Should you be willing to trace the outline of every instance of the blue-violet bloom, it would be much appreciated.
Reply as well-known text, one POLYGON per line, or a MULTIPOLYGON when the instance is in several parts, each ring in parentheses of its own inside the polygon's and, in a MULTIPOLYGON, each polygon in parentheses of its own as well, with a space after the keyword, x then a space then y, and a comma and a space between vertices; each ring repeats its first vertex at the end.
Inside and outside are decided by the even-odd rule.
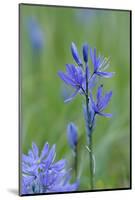
POLYGON ((85 76, 81 67, 77 66, 79 67, 77 67, 72 64, 66 64, 66 73, 65 73, 61 71, 58 72, 59 77, 68 85, 73 86, 71 87, 75 89, 75 91, 71 97, 64 102, 67 102, 73 99, 80 91, 81 90, 83 90, 83 85, 85 77, 85 76))
POLYGON ((103 113, 103 111, 107 106, 112 96, 112 91, 108 92, 103 96, 102 97, 102 93, 103 85, 100 85, 98 88, 97 92, 96 103, 94 100, 92 96, 92 94, 90 94, 90 98, 93 111, 94 109, 95 114, 96 114, 107 117, 112 117, 112 114, 107 113, 103 113))
POLYGON ((28 151, 28 155, 23 154, 22 159, 22 179, 21 190, 22 194, 46 193, 58 192, 73 191, 77 190, 79 182, 78 181, 74 182, 76 183, 70 184, 70 178, 71 180, 70 173, 70 168, 68 171, 67 167, 67 163, 65 159, 59 160, 58 162, 54 162, 56 154, 55 148, 54 144, 51 149, 49 149, 49 145, 47 142, 44 146, 42 150, 40 156, 39 154, 39 150, 36 144, 34 142, 32 145, 32 149, 28 151))
POLYGON ((114 74, 114 72, 106 72, 104 71, 107 67, 108 69, 109 63, 109 59, 101 57, 102 56, 97 56, 96 49, 95 47, 93 52, 92 48, 90 48, 90 53, 92 64, 93 64, 94 70, 93 74, 95 74, 101 77, 107 78, 111 78, 114 74))
POLYGON ((75 88, 75 92, 68 98, 63 102, 68 102, 72 100, 78 93, 82 95, 85 95, 86 91, 86 74, 87 72, 87 76, 89 80, 88 85, 89 90, 93 88, 95 86, 96 80, 96 75, 93 75, 90 79, 90 72, 88 66, 86 72, 84 72, 82 68, 78 66, 79 67, 77 67, 72 64, 66 64, 66 71, 65 73, 61 71, 58 72, 59 77, 63 80, 65 84, 70 85, 74 90, 75 88))

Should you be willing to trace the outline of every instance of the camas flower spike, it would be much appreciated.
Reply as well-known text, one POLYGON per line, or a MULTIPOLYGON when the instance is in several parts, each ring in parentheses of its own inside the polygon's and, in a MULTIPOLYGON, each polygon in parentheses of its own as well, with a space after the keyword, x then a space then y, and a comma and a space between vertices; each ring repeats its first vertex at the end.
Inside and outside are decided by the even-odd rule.
MULTIPOLYGON (((84 65, 83 64, 79 56, 78 51, 76 46, 73 42, 71 45, 71 49, 72 55, 78 66, 77 67, 71 64, 66 65, 66 73, 61 72, 61 71, 58 73, 61 79, 68 85, 75 89, 75 93, 66 101, 71 101, 78 93, 82 95, 84 97, 85 101, 85 105, 83 105, 84 116, 85 120, 87 137, 87 148, 89 155, 90 162, 89 166, 90 172, 89 170, 90 178, 90 188, 93 189, 94 187, 94 175, 95 167, 93 159, 93 146, 92 137, 93 129, 95 126, 95 116, 98 115, 106 117, 110 117, 113 115, 111 114, 102 112, 104 111, 104 110, 107 106, 112 96, 112 91, 108 92, 103 96, 102 93, 102 85, 99 86, 97 91, 97 95, 96 101, 94 101, 92 88, 94 87, 97 82, 97 77, 106 78, 110 78, 115 74, 112 72, 108 72, 104 71, 108 68, 109 64, 109 59, 99 56, 97 56, 96 48, 94 48, 94 52, 91 47, 90 50, 90 55, 89 52, 89 48, 88 44, 84 44, 82 50, 84 65), (89 54, 93 66, 93 70, 90 71, 89 62, 89 54)), ((68 126, 68 142, 73 150, 76 146, 76 127, 71 124, 69 125, 68 126)))

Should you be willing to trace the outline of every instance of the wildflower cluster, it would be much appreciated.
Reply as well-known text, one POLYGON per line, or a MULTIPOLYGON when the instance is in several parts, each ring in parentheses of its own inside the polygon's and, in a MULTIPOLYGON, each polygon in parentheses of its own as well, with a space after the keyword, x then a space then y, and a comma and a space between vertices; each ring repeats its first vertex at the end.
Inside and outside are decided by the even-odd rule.
POLYGON ((26 194, 45 193, 62 192, 73 191, 77 190, 78 186, 78 181, 74 182, 76 183, 70 184, 70 173, 71 169, 66 169, 67 161, 64 159, 57 161, 59 162, 54 162, 56 154, 55 148, 54 144, 51 149, 49 149, 49 145, 47 142, 44 146, 42 150, 40 156, 39 154, 39 150, 36 144, 32 142, 32 149, 28 151, 28 155, 22 155, 22 194, 26 194))
POLYGON ((72 96, 67 99, 66 102, 69 101, 70 101, 79 93, 85 95, 87 94, 88 96, 87 92, 89 92, 93 91, 91 90, 95 85, 97 76, 106 78, 110 78, 115 74, 112 72, 108 72, 104 71, 109 65, 109 59, 100 56, 97 56, 96 49, 95 47, 93 52, 92 48, 90 48, 90 53, 89 51, 89 46, 86 44, 83 45, 83 59, 85 64, 85 68, 82 61, 81 60, 79 55, 75 44, 73 43, 72 42, 71 49, 72 55, 77 65, 76 67, 74 64, 66 64, 66 71, 65 73, 61 71, 58 72, 59 77, 68 85, 69 85, 76 90, 75 91, 72 96), (91 61, 93 65, 93 72, 90 73, 90 69, 89 68, 88 63, 89 53, 90 55, 91 61), (86 85, 88 84, 88 91, 86 85))
MULTIPOLYGON (((67 102, 71 101, 79 94, 85 97, 85 102, 83 106, 85 120, 87 133, 88 143, 87 149, 88 149, 90 156, 90 175, 91 189, 93 189, 93 160, 92 139, 92 132, 95 125, 95 119, 96 115, 107 117, 113 116, 109 113, 104 113, 104 110, 107 106, 112 96, 112 91, 107 92, 104 96, 103 93, 103 85, 98 86, 98 88, 96 94, 96 100, 94 100, 93 89, 93 88, 98 82, 98 78, 110 78, 115 74, 112 72, 107 72, 106 69, 108 68, 109 64, 109 59, 105 58, 101 55, 97 55, 97 51, 96 48, 92 49, 88 44, 84 44, 82 50, 83 58, 83 62, 79 54, 76 46, 75 43, 71 43, 71 52, 74 60, 76 64, 66 64, 66 72, 59 71, 58 74, 59 76, 65 83, 66 84, 70 86, 74 89, 74 93, 67 99, 64 101, 67 102), (90 59, 92 66, 91 70, 89 64, 89 59, 90 59)), ((73 148, 74 140, 75 142, 77 137, 74 131, 70 131, 70 134, 68 134, 68 140, 71 147, 72 148, 73 148)))

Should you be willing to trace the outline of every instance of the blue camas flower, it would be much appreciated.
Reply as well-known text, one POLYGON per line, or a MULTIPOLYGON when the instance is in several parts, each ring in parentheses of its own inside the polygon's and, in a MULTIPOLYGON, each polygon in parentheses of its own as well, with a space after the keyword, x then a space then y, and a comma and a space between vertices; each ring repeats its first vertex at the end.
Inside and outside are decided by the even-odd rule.
POLYGON ((94 69, 93 75, 94 74, 95 74, 101 77, 107 78, 111 78, 114 74, 114 72, 106 72, 104 71, 107 67, 108 69, 109 63, 109 59, 99 56, 97 57, 96 49, 95 47, 93 52, 92 48, 90 48, 90 55, 91 59, 94 69))
POLYGON ((39 25, 36 20, 32 17, 30 19, 29 17, 27 24, 29 37, 31 42, 32 48, 37 51, 40 51, 43 47, 44 42, 44 38, 43 33, 39 25))
POLYGON ((22 155, 22 179, 21 190, 22 194, 46 193, 61 192, 69 191, 73 191, 77 190, 78 186, 78 181, 72 184, 70 184, 70 168, 68 171, 66 167, 67 163, 65 159, 63 159, 57 162, 54 162, 56 154, 55 149, 55 145, 53 145, 51 149, 49 149, 49 145, 47 142, 44 146, 42 150, 40 156, 39 154, 39 150, 36 144, 34 142, 32 145, 32 149, 28 151, 28 155, 22 155))
POLYGON ((58 72, 59 77, 68 85, 73 86, 71 87, 75 89, 75 91, 72 96, 65 101, 66 102, 72 100, 81 90, 83 93, 83 84, 85 77, 85 76, 81 67, 77 66, 79 67, 77 67, 72 64, 67 64, 66 67, 66 73, 64 73, 61 71, 58 72))
POLYGON ((85 65, 85 70, 83 64, 79 56, 78 51, 76 46, 72 41, 71 47, 71 51, 72 55, 78 66, 76 66, 73 64, 67 64, 66 67, 66 71, 65 73, 61 71, 58 72, 59 77, 68 85, 75 89, 74 93, 64 102, 68 102, 72 100, 78 93, 85 96, 88 91, 86 91, 86 79, 89 79, 87 80, 88 84, 88 90, 90 91, 95 85, 97 81, 97 76, 108 78, 110 78, 115 74, 112 72, 107 72, 103 71, 109 66, 109 60, 100 56, 97 57, 96 49, 94 47, 94 52, 91 47, 90 50, 90 56, 93 67, 94 68, 93 73, 90 73, 90 70, 88 62, 89 61, 88 56, 89 58, 89 46, 88 44, 84 44, 82 50, 83 58, 85 65))
POLYGON ((68 124, 67 129, 67 136, 68 142, 71 148, 71 149, 75 150, 76 147, 78 142, 78 130, 75 124, 71 122, 71 123, 68 124))
POLYGON ((112 91, 108 92, 103 96, 102 95, 102 91, 103 85, 102 85, 98 87, 97 93, 96 102, 94 100, 92 96, 92 94, 90 94, 90 98, 93 111, 94 109, 95 114, 97 114, 101 116, 110 117, 112 117, 112 114, 107 113, 103 113, 103 111, 107 106, 112 96, 112 91))
POLYGON ((85 95, 86 91, 86 74, 87 72, 87 76, 89 80, 88 87, 90 89, 92 89, 94 86, 96 82, 96 77, 94 74, 90 79, 90 72, 88 67, 85 73, 82 68, 78 66, 79 67, 77 67, 72 64, 66 64, 66 71, 65 73, 61 71, 58 72, 59 77, 63 80, 65 84, 70 85, 74 90, 75 88, 75 92, 68 98, 63 102, 68 102, 72 100, 78 93, 82 95, 85 95))

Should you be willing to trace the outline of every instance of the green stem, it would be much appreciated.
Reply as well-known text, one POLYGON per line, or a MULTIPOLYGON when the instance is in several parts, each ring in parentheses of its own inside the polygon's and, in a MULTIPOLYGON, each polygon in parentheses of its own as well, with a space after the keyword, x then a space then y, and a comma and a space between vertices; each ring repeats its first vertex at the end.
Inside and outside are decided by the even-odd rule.
POLYGON ((77 166, 78 160, 77 151, 77 147, 76 145, 75 152, 75 156, 74 165, 75 175, 75 179, 77 179, 77 166))
MULTIPOLYGON (((90 167, 90 186, 91 190, 93 190, 94 184, 93 168, 93 156, 92 158, 93 154, 92 141, 92 137, 91 130, 92 132, 92 127, 89 126, 88 128, 89 134, 88 132, 89 138, 89 153, 90 167)), ((88 76, 86 72, 86 95, 85 93, 86 99, 86 107, 88 122, 90 121, 89 116, 90 118, 89 113, 89 104, 88 89, 88 76)))
POLYGON ((93 167, 94 169, 93 162, 93 153, 92 140, 92 133, 89 138, 89 146, 90 152, 89 152, 90 166, 90 178, 91 176, 90 180, 91 190, 93 190, 94 186, 94 180, 93 167))

